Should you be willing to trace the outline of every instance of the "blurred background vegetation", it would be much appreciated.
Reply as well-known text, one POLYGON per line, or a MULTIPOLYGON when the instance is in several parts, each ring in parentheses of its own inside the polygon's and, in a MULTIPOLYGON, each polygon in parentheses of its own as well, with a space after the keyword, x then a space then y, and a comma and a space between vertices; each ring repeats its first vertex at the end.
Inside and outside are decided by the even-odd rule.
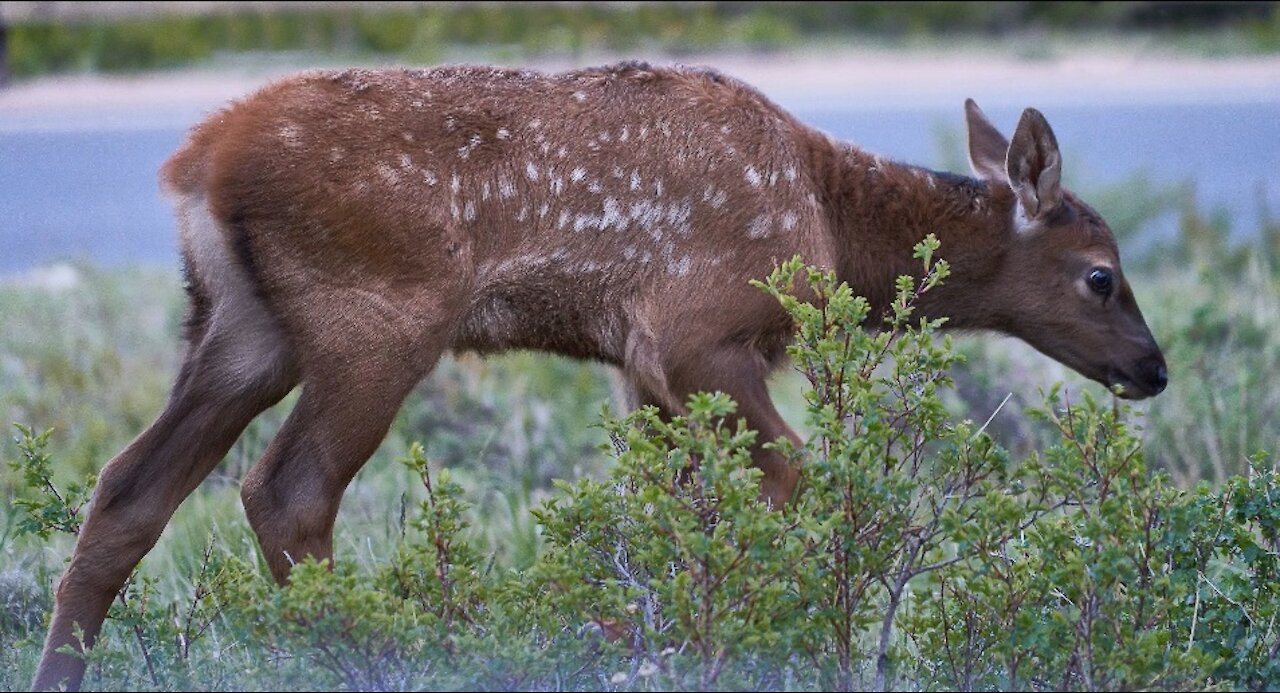
POLYGON ((193 3, 183 2, 129 3, 9 2, 0 7, 0 25, 8 24, 8 70, 15 79, 71 71, 128 72, 242 59, 245 53, 295 60, 300 53, 325 61, 384 60, 418 63, 464 58, 476 54, 508 60, 608 51, 652 50, 670 54, 724 50, 764 51, 837 42, 883 47, 986 43, 998 38, 1003 46, 1024 44, 1042 51, 1082 34, 1102 39, 1148 35, 1168 48, 1212 55, 1280 51, 1280 4, 1273 2, 1067 2, 629 2, 611 3, 553 2, 193 3))

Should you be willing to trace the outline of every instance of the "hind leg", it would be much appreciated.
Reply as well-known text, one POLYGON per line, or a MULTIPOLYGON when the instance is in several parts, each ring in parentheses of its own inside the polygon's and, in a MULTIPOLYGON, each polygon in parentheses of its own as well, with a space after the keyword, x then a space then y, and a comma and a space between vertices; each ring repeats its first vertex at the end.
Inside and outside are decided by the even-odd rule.
POLYGON ((332 529, 345 488, 381 443, 408 393, 435 364, 447 346, 452 312, 423 296, 399 298, 379 305, 411 306, 432 305, 437 315, 399 314, 393 330, 388 323, 389 314, 357 309, 359 297, 330 295, 325 300, 336 300, 344 307, 338 320, 325 325, 323 330, 299 325, 297 347, 303 356, 303 386, 300 401, 263 456, 245 478, 241 494, 244 507, 273 577, 283 585, 293 565, 308 556, 323 559, 332 557, 332 529))
POLYGON ((341 498, 351 480, 376 449, 385 436, 403 400, 423 373, 387 362, 377 364, 378 376, 370 376, 371 361, 363 362, 358 376, 340 371, 306 379, 298 404, 264 455, 247 476, 242 487, 242 501, 272 575, 283 585, 293 564, 308 556, 322 559, 332 557, 332 531, 341 498))
POLYGON ((233 315, 229 310, 214 314, 190 347, 166 408, 156 421, 103 469, 69 565, 58 586, 53 617, 33 689, 42 690, 64 685, 78 689, 84 670, 82 659, 56 652, 65 645, 82 646, 74 634, 77 625, 83 634, 83 646, 92 646, 110 604, 138 562, 154 545, 175 509, 214 468, 251 420, 286 395, 297 381, 285 343, 261 305, 248 305, 233 315))

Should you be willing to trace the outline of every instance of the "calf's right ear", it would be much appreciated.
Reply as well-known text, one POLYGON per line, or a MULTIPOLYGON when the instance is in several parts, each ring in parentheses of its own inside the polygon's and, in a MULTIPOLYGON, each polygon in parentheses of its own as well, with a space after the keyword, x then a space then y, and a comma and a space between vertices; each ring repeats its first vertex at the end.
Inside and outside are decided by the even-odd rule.
POLYGON ((965 103, 966 117, 968 131, 969 159, 970 165, 975 175, 982 179, 993 182, 1008 183, 1006 171, 1006 158, 1010 143, 991 123, 973 99, 967 99, 965 103))

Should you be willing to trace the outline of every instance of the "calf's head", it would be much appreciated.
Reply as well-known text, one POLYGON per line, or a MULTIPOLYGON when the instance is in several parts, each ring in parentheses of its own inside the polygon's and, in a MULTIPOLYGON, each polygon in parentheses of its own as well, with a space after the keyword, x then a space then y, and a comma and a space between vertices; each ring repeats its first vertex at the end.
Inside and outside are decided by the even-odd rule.
POLYGON ((1006 186, 1012 193, 1012 208, 1008 221, 1009 242, 986 289, 993 302, 993 327, 1020 338, 1048 356, 1109 387, 1120 385, 1123 397, 1139 399, 1157 395, 1167 386, 1167 368, 1162 354, 1145 321, 1122 270, 1114 234, 1098 213, 1061 186, 1061 157, 1054 134, 1043 115, 1034 109, 1024 110, 1011 141, 1005 139, 971 99, 966 104, 970 162, 975 173, 993 187, 1006 186))

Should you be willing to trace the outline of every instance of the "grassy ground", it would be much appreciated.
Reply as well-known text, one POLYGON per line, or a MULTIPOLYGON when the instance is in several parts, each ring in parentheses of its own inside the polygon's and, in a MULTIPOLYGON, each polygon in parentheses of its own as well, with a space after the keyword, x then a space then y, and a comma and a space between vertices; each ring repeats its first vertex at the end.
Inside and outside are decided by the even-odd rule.
MULTIPOLYGON (((515 569, 529 566, 540 551, 540 529, 529 511, 553 492, 553 480, 604 476, 611 458, 599 450, 609 439, 594 423, 614 395, 610 372, 601 366, 523 352, 487 359, 464 356, 445 361, 411 396, 381 448, 347 491, 335 538, 338 555, 365 568, 385 564, 394 554, 418 480, 396 461, 413 441, 422 441, 434 467, 449 467, 471 504, 468 533, 490 562, 515 569)), ((1166 469, 1184 486, 1247 472, 1246 456, 1258 450, 1280 451, 1280 392, 1269 380, 1280 368, 1280 224, 1273 220, 1242 236, 1256 239, 1243 246, 1228 245, 1229 229, 1194 209, 1181 208, 1180 236, 1145 256, 1126 258, 1139 301, 1169 360, 1172 386, 1146 406, 1144 438, 1149 464, 1166 469)), ((54 431, 50 448, 61 484, 94 472, 159 412, 176 366, 183 301, 175 272, 153 269, 104 270, 85 266, 74 268, 77 281, 55 287, 16 282, 0 286, 0 418, 54 431)), ((142 568, 164 595, 190 594, 202 547, 212 539, 219 551, 257 561, 256 545, 239 508, 238 482, 261 453, 292 404, 293 396, 255 422, 211 478, 183 505, 142 568)), ((966 336, 958 341, 969 362, 957 368, 952 407, 980 424, 992 416, 989 429, 1016 455, 1040 447, 1049 431, 1020 414, 1024 406, 1039 404, 1039 391, 1062 379, 1070 390, 1102 390, 1013 340, 966 336)), ((0 473, 0 623, 10 635, 23 634, 4 657, 0 691, 24 688, 34 665, 53 583, 71 549, 66 537, 43 543, 16 536, 18 477, 5 466, 0 473)), ((1176 205, 1177 196, 1151 190, 1146 196, 1094 193, 1124 238, 1144 217, 1176 205)), ((782 373, 773 385, 786 417, 799 424, 802 405, 795 373, 782 373)), ((0 457, 14 459, 18 450, 6 444, 0 457)))

